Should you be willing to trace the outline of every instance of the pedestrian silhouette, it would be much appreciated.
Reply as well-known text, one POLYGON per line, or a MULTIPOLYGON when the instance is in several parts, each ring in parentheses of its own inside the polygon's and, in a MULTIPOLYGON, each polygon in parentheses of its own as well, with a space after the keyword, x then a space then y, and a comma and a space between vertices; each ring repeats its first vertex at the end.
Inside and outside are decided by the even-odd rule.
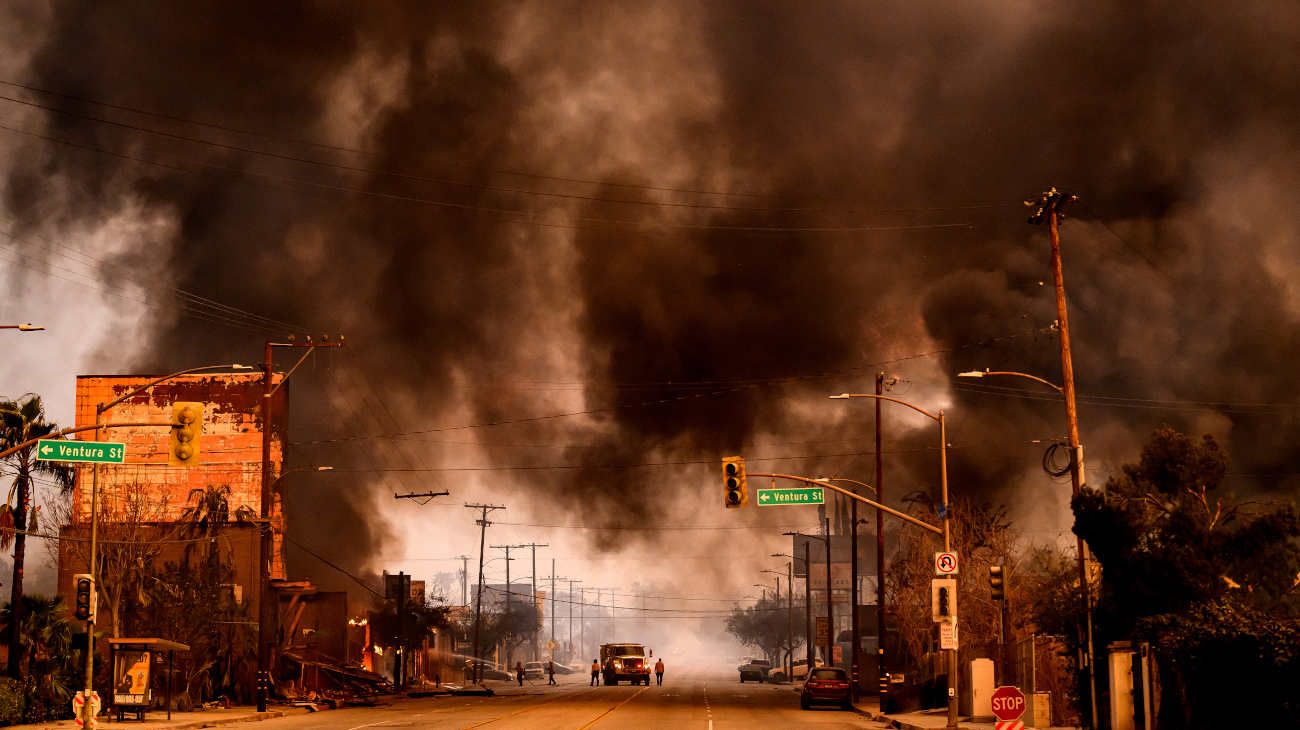
POLYGON ((589 686, 599 686, 600 682, 600 667, 597 659, 593 659, 591 667, 591 681, 589 686))
POLYGON ((524 682, 525 672, 522 662, 517 662, 515 669, 518 684, 521 688, 524 682))
POLYGON ((555 669, 553 660, 549 660, 547 663, 548 685, 557 685, 555 678, 555 669))
POLYGON ((657 685, 662 685, 664 670, 665 672, 665 666, 661 657, 656 663, 654 669, 656 676, 657 685))

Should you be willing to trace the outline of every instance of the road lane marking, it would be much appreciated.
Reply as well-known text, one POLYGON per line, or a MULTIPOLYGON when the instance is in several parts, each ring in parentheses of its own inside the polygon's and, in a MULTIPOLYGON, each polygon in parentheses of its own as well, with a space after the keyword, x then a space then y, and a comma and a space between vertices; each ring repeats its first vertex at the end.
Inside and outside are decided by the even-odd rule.
POLYGON ((586 730, 599 722, 607 716, 638 697, 644 692, 650 688, 647 684, 618 704, 608 709, 586 724, 580 727, 578 730, 586 730))
POLYGON ((493 718, 471 725, 465 726, 465 730, 469 730, 487 725, 501 720, 519 715, 539 708, 550 703, 561 699, 578 697, 598 691, 598 688, 588 688, 588 689, 570 694, 566 693, 554 696, 549 699, 538 702, 510 713, 493 718))
POLYGON ((405 722, 412 719, 424 716, 427 712, 395 719, 379 721, 348 728, 348 730, 362 730, 363 728, 367 728, 379 726, 397 722, 405 722))

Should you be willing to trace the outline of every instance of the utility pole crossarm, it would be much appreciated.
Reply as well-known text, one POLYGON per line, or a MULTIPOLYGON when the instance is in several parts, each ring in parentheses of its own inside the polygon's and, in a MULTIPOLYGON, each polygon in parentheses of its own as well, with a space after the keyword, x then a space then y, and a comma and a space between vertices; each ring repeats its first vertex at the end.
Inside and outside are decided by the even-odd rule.
POLYGON ((828 489, 873 507, 905 521, 939 535, 943 534, 943 529, 935 526, 873 500, 859 495, 852 491, 834 485, 822 480, 804 476, 775 473, 767 473, 749 472, 751 476, 793 480, 828 489))
POLYGON ((431 499, 440 496, 448 496, 449 492, 445 490, 444 491, 432 492, 433 491, 418 493, 413 492, 404 494, 394 493, 394 500, 407 499, 431 499))

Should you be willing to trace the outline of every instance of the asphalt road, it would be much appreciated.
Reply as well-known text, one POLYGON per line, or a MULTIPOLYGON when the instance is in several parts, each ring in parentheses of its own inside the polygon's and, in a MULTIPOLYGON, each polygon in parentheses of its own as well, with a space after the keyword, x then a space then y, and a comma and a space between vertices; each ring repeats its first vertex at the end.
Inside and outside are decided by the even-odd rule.
POLYGON ((400 701, 385 707, 357 708, 302 715, 257 724, 263 730, 346 730, 416 728, 567 730, 591 728, 622 728, 680 730, 746 730, 754 728, 817 728, 825 730, 856 728, 885 728, 854 712, 831 709, 800 710, 797 693, 789 686, 738 682, 737 675, 687 670, 666 674, 664 686, 589 687, 587 678, 570 675, 559 678, 559 687, 547 687, 544 682, 518 689, 500 684, 502 693, 494 697, 442 697, 400 701))

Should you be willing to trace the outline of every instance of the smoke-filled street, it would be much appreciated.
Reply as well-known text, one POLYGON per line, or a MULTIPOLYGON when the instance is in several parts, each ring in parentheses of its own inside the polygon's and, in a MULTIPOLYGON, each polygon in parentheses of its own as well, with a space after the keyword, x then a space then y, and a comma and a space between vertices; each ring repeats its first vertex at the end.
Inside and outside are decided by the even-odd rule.
POLYGON ((827 707, 805 712, 799 709, 798 695, 789 685, 741 684, 733 675, 716 670, 688 669, 677 672, 662 686, 589 687, 585 680, 567 680, 558 687, 528 686, 522 690, 505 688, 502 695, 489 698, 445 698, 403 701, 384 708, 348 710, 267 721, 266 730, 294 729, 357 730, 361 728, 488 728, 541 730, 554 729, 632 727, 671 730, 744 730, 748 728, 819 728, 826 730, 887 727, 855 712, 827 707))
POLYGON ((1300 6, 1276 0, 1128 0, 1064 6, 1032 1, 776 0, 276 0, 10 0, 0 4, 0 578, 0 726, 117 719, 267 719, 286 727, 838 727, 883 720, 909 726, 1178 730, 1292 726, 1300 710, 1300 219, 1294 214, 1300 179, 1300 6))

